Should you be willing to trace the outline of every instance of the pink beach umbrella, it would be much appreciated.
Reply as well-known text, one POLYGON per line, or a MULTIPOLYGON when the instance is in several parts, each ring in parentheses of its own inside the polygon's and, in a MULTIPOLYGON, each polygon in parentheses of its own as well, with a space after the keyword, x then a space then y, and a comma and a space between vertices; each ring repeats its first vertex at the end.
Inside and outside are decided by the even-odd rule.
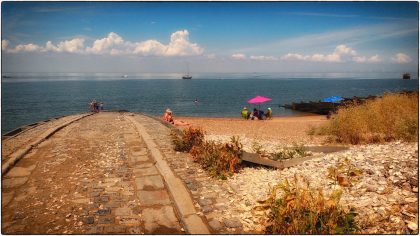
POLYGON ((248 103, 253 104, 258 104, 268 101, 272 100, 273 99, 261 96, 257 96, 253 98, 249 100, 248 99, 248 103))

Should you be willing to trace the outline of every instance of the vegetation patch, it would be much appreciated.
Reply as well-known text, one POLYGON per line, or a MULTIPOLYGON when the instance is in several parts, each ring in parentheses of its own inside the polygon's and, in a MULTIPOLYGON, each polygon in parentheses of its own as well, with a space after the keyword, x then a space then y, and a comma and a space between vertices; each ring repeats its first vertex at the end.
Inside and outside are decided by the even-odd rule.
POLYGON ((202 144, 204 139, 204 132, 201 128, 189 127, 188 128, 184 130, 180 138, 180 136, 179 136, 174 132, 171 133, 172 139, 174 146, 175 151, 185 152, 189 152, 193 146, 198 146, 202 144))
POLYGON ((322 191, 311 188, 308 181, 295 176, 294 180, 291 184, 287 179, 284 183, 274 186, 271 190, 268 199, 258 202, 262 204, 254 208, 254 211, 263 211, 267 212, 266 231, 267 234, 349 234, 356 233, 358 229, 357 223, 354 218, 357 214, 352 207, 348 209, 343 207, 339 203, 342 192, 338 190, 334 191, 329 197, 325 197, 322 191))
POLYGON ((295 158, 303 157, 312 155, 313 154, 307 151, 306 151, 303 145, 304 144, 297 145, 299 144, 295 144, 291 147, 280 147, 276 152, 272 153, 270 158, 274 160, 285 160, 295 158))
POLYGON ((199 145, 193 146, 190 152, 191 156, 195 159, 193 160, 197 162, 213 176, 218 178, 225 179, 232 174, 238 171, 239 166, 241 162, 242 149, 242 145, 237 137, 232 137, 230 143, 217 143, 213 141, 206 141, 199 145))
POLYGON ((332 117, 328 124, 315 130, 312 128, 307 132, 310 134, 321 134, 332 135, 337 142, 354 144, 369 143, 378 143, 396 140, 413 141, 418 141, 418 92, 410 94, 386 94, 382 97, 369 101, 361 105, 350 105, 340 108, 332 117))
POLYGON ((328 169, 328 173, 327 177, 332 180, 333 180, 335 184, 339 184, 340 186, 347 187, 351 186, 353 183, 358 181, 357 177, 361 176, 363 172, 358 168, 351 164, 350 160, 346 158, 346 159, 334 167, 329 167, 328 169))
POLYGON ((222 179, 225 179, 232 174, 238 171, 241 162, 242 150, 242 145, 239 141, 239 137, 232 137, 230 142, 226 143, 217 143, 213 141, 204 141, 204 131, 200 128, 189 127, 183 131, 181 136, 177 135, 175 132, 171 133, 174 149, 177 151, 190 153, 196 163, 197 162, 214 177, 218 177, 222 179))

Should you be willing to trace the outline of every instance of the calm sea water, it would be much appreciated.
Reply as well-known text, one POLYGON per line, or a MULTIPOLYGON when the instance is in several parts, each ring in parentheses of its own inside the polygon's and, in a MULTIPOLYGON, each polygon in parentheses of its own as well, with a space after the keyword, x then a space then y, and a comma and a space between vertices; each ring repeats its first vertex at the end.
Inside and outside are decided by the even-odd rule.
POLYGON ((104 102, 104 109, 109 110, 121 109, 157 115, 161 115, 166 108, 171 108, 175 116, 239 117, 241 109, 245 106, 254 108, 245 102, 257 95, 268 96, 273 100, 260 106, 261 110, 272 107, 274 115, 279 116, 294 115, 298 113, 279 107, 280 104, 312 100, 316 101, 326 97, 336 95, 344 97, 376 95, 380 95, 387 91, 418 90, 418 79, 406 80, 400 79, 401 74, 219 74, 195 75, 192 80, 182 80, 178 74, 149 75, 145 74, 138 75, 134 74, 124 78, 116 74, 7 74, 3 74, 2 85, 2 122, 1 126, 2 134, 23 125, 59 116, 73 114, 88 111, 88 103, 93 99, 104 102), (193 103, 196 98, 199 102, 193 103))

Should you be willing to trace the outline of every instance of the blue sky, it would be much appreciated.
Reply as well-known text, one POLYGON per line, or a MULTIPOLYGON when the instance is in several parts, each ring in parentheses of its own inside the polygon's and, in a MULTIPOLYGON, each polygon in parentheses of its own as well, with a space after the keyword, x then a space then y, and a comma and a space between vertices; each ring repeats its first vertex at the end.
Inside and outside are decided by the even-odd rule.
POLYGON ((418 71, 418 2, 412 2, 2 2, 2 67, 5 72, 116 72, 122 70, 133 72, 179 72, 182 62, 189 61, 194 72, 382 72, 418 71))

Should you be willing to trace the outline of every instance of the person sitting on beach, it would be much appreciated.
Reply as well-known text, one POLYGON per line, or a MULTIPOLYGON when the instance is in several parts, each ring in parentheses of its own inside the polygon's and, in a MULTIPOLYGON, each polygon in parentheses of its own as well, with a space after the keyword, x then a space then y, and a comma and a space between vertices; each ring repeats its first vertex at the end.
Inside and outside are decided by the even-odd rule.
POLYGON ((168 122, 174 124, 174 121, 172 115, 172 111, 168 108, 167 108, 162 118, 163 120, 168 122))
POLYGON ((247 109, 248 108, 244 107, 241 112, 241 116, 245 119, 248 119, 249 118, 249 114, 250 114, 247 109))
POLYGON ((259 111, 255 108, 254 107, 253 112, 251 118, 253 121, 255 118, 259 119, 259 111))
POLYGON ((264 112, 260 110, 258 110, 258 118, 259 120, 263 120, 264 116, 264 112))
POLYGON ((271 108, 268 108, 266 113, 263 115, 265 115, 267 119, 272 119, 272 112, 271 108))

